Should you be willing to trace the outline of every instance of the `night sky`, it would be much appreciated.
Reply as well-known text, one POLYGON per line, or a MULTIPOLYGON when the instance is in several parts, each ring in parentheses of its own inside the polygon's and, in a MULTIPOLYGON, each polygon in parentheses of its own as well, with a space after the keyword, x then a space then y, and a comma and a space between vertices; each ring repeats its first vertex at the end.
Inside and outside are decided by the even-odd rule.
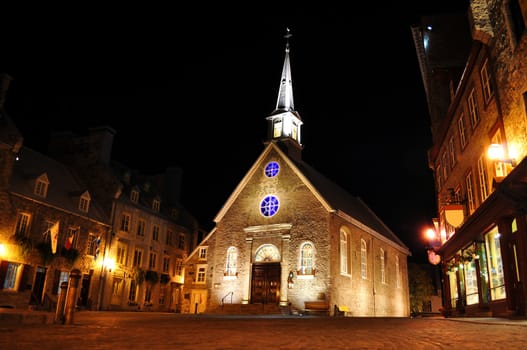
POLYGON ((410 249, 416 260, 425 260, 422 230, 436 214, 432 173, 427 164, 427 151, 431 144, 428 113, 411 30, 420 15, 465 10, 469 1, 443 1, 437 0, 399 7, 373 2, 371 8, 356 9, 354 3, 322 7, 302 5, 301 9, 286 5, 242 7, 211 5, 177 6, 144 5, 115 9, 91 7, 54 9, 49 8, 13 13, 2 24, 3 40, 0 69, 13 77, 5 108, 24 135, 26 146, 45 153, 49 132, 64 130, 82 131, 94 126, 109 125, 117 131, 113 149, 113 158, 145 173, 163 172, 167 166, 179 166, 184 170, 182 202, 208 230, 214 217, 262 151, 267 129, 266 118, 275 108, 284 55, 286 27, 291 30, 290 49, 295 107, 303 121, 303 159, 329 178, 363 200, 410 249))

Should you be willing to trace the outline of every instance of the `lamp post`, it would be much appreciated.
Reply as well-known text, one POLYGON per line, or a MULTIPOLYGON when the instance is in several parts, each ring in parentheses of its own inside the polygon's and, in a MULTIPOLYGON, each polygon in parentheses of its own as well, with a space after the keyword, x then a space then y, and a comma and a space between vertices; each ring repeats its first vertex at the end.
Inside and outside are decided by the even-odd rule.
POLYGON ((115 268, 115 260, 109 257, 106 257, 102 259, 101 266, 101 278, 99 299, 98 310, 103 310, 103 308, 107 305, 105 301, 105 295, 106 281, 108 278, 109 273, 115 268))
POLYGON ((441 266, 442 259, 440 255, 437 253, 437 249, 441 246, 442 242, 441 235, 439 229, 439 223, 437 218, 434 218, 433 221, 434 227, 426 229, 424 234, 428 242, 426 249, 429 263, 433 266, 433 273, 434 285, 440 297, 441 304, 439 310, 443 309, 445 304, 444 295, 445 295, 443 290, 444 286, 443 273, 441 266))

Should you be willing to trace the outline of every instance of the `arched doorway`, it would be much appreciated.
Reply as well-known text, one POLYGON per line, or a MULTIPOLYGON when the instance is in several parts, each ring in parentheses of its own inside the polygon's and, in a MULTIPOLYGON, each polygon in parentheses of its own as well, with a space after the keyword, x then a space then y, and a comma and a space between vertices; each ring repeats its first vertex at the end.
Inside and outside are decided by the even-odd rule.
POLYGON ((256 252, 252 268, 251 291, 251 303, 274 304, 278 304, 280 300, 281 268, 280 261, 280 254, 276 246, 269 244, 264 244, 256 252))

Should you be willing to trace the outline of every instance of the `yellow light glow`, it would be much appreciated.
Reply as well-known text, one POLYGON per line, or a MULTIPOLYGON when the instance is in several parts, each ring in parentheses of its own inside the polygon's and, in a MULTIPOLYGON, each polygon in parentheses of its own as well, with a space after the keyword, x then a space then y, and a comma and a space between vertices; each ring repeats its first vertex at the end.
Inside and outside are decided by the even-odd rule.
POLYGON ((115 260, 113 258, 107 257, 105 259, 104 257, 103 263, 102 263, 105 268, 111 271, 112 270, 115 268, 115 260))
POLYGON ((7 249, 5 245, 4 244, 0 244, 0 257, 5 257, 7 254, 7 249))
POLYGON ((505 158, 503 146, 500 144, 491 144, 488 149, 488 152, 487 152, 489 159, 494 160, 502 160, 505 158))
POLYGON ((436 233, 434 229, 428 228, 430 229, 427 229, 425 233, 427 238, 430 240, 434 240, 436 237, 436 233))

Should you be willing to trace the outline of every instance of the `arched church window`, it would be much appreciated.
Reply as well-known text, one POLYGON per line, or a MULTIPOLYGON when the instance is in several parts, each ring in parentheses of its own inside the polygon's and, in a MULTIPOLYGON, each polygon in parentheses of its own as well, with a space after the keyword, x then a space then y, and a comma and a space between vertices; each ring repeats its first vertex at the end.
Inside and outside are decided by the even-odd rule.
POLYGON ((300 251, 300 267, 298 271, 298 275, 314 275, 315 271, 314 266, 314 247, 312 243, 308 242, 302 244, 300 251))
POLYGON ((349 261, 348 236, 347 232, 342 229, 341 228, 340 235, 340 272, 345 275, 349 274, 349 261))
POLYGON ((361 277, 364 279, 368 278, 367 277, 367 248, 366 241, 363 239, 361 239, 361 277))
POLYGON ((225 276, 236 276, 237 274, 237 248, 232 246, 228 248, 226 257, 225 276))

